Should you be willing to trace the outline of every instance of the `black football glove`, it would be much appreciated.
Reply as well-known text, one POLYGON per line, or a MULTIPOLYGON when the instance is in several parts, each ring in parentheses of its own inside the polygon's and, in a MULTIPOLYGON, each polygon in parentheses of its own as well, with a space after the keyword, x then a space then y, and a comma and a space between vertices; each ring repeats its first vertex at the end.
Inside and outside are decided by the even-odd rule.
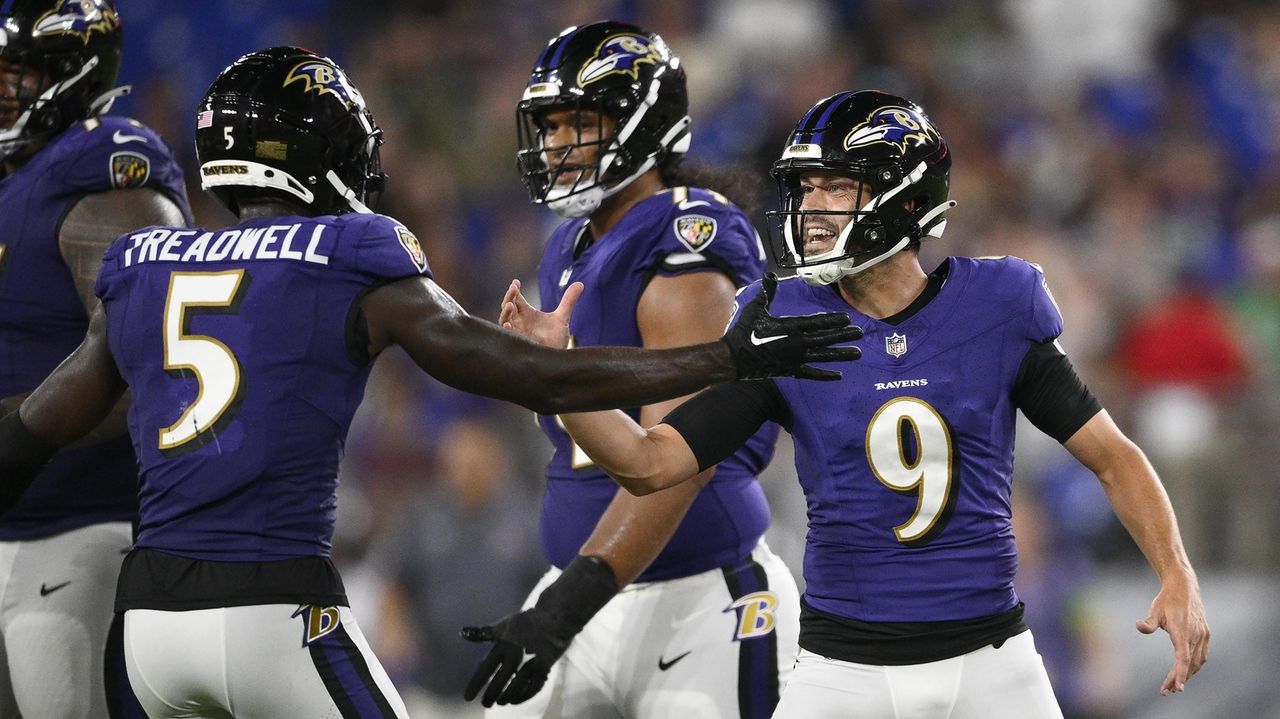
POLYGON ((857 360, 861 351, 856 347, 833 347, 829 345, 861 338, 862 329, 851 325, 849 316, 839 311, 801 316, 775 317, 768 311, 776 290, 777 276, 770 272, 763 278, 759 294, 741 310, 738 319, 722 338, 729 348, 740 379, 759 379, 775 376, 792 376, 803 379, 833 381, 842 378, 839 371, 808 367, 809 362, 833 362, 857 360))
POLYGON ((563 654, 577 633, 618 591, 614 572, 602 558, 579 556, 571 562, 556 580, 543 591, 534 607, 506 617, 491 626, 462 628, 463 639, 475 642, 495 642, 472 676, 463 695, 467 701, 473 700, 488 683, 480 703, 486 708, 498 704, 518 704, 536 695, 545 684, 552 666, 563 654))

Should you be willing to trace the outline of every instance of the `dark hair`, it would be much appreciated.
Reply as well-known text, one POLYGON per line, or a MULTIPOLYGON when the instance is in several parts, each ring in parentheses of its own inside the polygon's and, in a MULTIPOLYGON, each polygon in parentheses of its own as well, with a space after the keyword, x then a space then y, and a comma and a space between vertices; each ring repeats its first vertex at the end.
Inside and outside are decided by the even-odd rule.
POLYGON ((719 192, 740 208, 752 221, 758 221, 765 203, 765 198, 771 188, 764 173, 754 171, 748 166, 741 164, 719 166, 697 161, 690 161, 679 155, 669 155, 658 167, 662 182, 668 187, 701 187, 719 192))

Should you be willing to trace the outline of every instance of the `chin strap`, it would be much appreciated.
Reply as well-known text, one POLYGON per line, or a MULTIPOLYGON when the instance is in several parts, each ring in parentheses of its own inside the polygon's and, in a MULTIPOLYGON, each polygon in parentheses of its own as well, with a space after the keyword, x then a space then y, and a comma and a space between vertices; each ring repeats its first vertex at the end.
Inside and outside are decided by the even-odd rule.
POLYGON ((374 214, 372 210, 360 201, 353 191, 343 183, 333 170, 329 170, 325 176, 326 179, 355 212, 362 214, 374 214))
POLYGON ((103 93, 93 100, 89 106, 89 111, 91 115, 105 114, 109 112, 115 100, 128 95, 132 93, 132 85, 123 85, 103 93))

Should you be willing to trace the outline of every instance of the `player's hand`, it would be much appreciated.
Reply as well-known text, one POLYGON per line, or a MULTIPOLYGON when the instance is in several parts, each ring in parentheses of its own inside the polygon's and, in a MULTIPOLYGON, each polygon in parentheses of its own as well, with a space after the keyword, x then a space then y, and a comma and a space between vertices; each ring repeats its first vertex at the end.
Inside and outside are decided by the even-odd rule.
POLYGON ((586 624, 619 591, 613 571, 603 557, 578 555, 567 565, 556 580, 546 587, 533 607, 505 618, 490 627, 463 627, 462 638, 475 642, 495 642, 472 676, 464 693, 465 700, 471 701, 485 688, 482 703, 486 708, 496 704, 518 704, 536 695, 546 682, 551 668, 586 624))
POLYGON ((569 343, 569 322, 574 306, 585 288, 581 282, 574 282, 567 288, 556 310, 550 313, 544 313, 532 307, 521 292, 521 283, 519 279, 513 279, 502 300, 499 323, 503 328, 540 344, 556 349, 565 349, 569 343))
POLYGON ((1174 648, 1175 662, 1161 686, 1161 695, 1183 691, 1187 680, 1198 671, 1208 659, 1209 653, 1210 632, 1197 582, 1192 578, 1187 581, 1165 582, 1152 603, 1149 616, 1136 622, 1136 627, 1142 634, 1152 634, 1161 627, 1167 631, 1174 648))
POLYGON ((566 628, 556 626, 555 618, 535 607, 507 617, 491 626, 477 627, 465 627, 462 631, 463 639, 474 642, 494 642, 493 646, 473 674, 465 690, 464 698, 468 701, 473 700, 487 684, 481 703, 486 708, 496 704, 518 704, 536 695, 546 682, 550 669, 567 648, 577 630, 566 632, 566 628), (526 654, 532 655, 527 661, 523 661, 526 654))
POLYGON ((849 361, 860 358, 860 350, 856 347, 831 347, 836 343, 859 339, 862 335, 862 329, 851 325, 849 316, 841 311, 801 316, 776 317, 768 312, 776 290, 777 276, 771 272, 763 278, 760 293, 742 309, 737 320, 722 339, 729 347, 740 379, 757 379, 775 376, 792 376, 804 379, 832 381, 841 379, 840 371, 812 368, 807 363, 849 361))

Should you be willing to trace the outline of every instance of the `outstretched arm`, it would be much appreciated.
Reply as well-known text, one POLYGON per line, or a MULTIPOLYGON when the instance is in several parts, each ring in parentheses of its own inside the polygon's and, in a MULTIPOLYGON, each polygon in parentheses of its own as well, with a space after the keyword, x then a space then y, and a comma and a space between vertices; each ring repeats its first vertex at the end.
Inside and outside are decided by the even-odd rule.
MULTIPOLYGON (((635 423, 627 413, 616 411, 562 414, 560 418, 567 430, 598 466, 633 495, 644 495, 685 482, 698 475, 697 460, 681 436, 671 428, 657 423, 663 415, 655 411, 641 417, 643 425, 635 423)), ((514 280, 504 296, 499 321, 504 328, 550 347, 566 347, 569 341, 568 322, 574 306, 583 289, 580 282, 568 287, 559 306, 548 314, 532 308, 522 294, 519 280, 514 280)), ((681 489, 691 500, 701 483, 681 489)), ((659 332, 660 318, 654 317, 650 334, 659 332)), ((667 409, 681 402, 672 402, 661 407, 667 409)), ((655 294, 649 298, 656 301, 661 295, 655 294)), ((698 479, 707 480, 709 473, 698 479)))
POLYGON ((858 337, 844 313, 778 319, 767 313, 767 302, 761 301, 753 312, 744 312, 738 325, 720 341, 670 350, 606 347, 560 351, 541 346, 467 314, 450 296, 428 278, 412 278, 385 285, 367 294, 360 307, 368 326, 370 354, 375 354, 391 344, 400 344, 423 369, 454 388, 518 403, 543 414, 643 405, 684 395, 710 384, 740 377, 785 374, 818 378, 839 375, 808 367, 804 363, 851 359, 857 348, 831 348, 827 346, 858 337), (754 328, 778 339, 756 346, 748 340, 754 328))
POLYGON ((1175 662, 1161 686, 1161 694, 1182 691, 1186 682, 1208 659, 1210 634, 1196 576, 1183 546, 1172 506, 1154 470, 1141 450, 1122 433, 1105 410, 1099 412, 1063 444, 1072 454, 1097 475, 1115 512, 1160 578, 1162 588, 1153 601, 1148 617, 1137 622, 1137 630, 1148 635, 1160 628, 1167 630, 1174 647, 1175 662))

